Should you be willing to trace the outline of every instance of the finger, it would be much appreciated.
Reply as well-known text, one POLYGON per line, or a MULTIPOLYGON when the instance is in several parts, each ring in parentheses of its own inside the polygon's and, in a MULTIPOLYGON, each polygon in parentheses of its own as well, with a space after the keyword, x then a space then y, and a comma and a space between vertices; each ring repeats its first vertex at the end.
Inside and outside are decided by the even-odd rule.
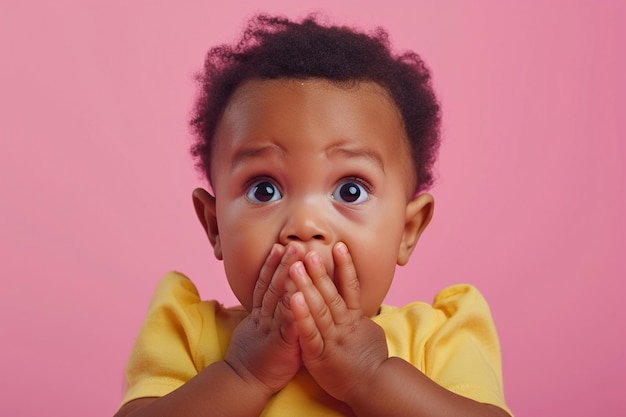
POLYGON ((279 330, 281 339, 285 344, 289 346, 293 346, 297 344, 299 339, 299 335, 296 323, 295 321, 291 321, 287 322, 281 322, 279 330))
POLYGON ((280 299, 286 292, 286 283, 288 279, 289 269, 294 263, 303 257, 304 253, 304 248, 300 245, 293 243, 287 245, 283 255, 273 273, 272 278, 262 298, 261 313, 261 317, 273 317, 277 304, 280 299))
POLYGON ((298 290, 303 296, 308 308, 309 314, 313 319, 317 328, 321 333, 322 338, 329 334, 328 333, 334 329, 335 322, 332 313, 324 298, 308 274, 303 263, 299 261, 294 264, 290 270, 290 275, 298 290))
POLYGON ((338 323, 343 322, 348 312, 348 309, 333 280, 328 274, 326 269, 321 260, 320 255, 316 252, 309 252, 305 257, 305 261, 306 271, 310 277, 313 284, 320 294, 329 310, 333 319, 334 323, 338 323))
POLYGON ((260 271, 258 279, 257 279, 253 293, 253 309, 261 307, 264 295, 272 279, 273 274, 279 264, 282 257, 285 251, 284 247, 278 244, 274 244, 260 271))
POLYGON ((298 338, 298 332, 296 327, 294 315, 291 309, 291 297, 289 294, 285 294, 279 301, 276 308, 273 323, 274 328, 277 328, 282 341, 286 344, 293 345, 297 344, 298 338))
POLYGON ((293 312, 295 320, 295 327, 298 333, 298 338, 300 342, 300 347, 303 358, 315 359, 321 356, 324 350, 324 341, 322 336, 318 329, 315 321, 312 316, 304 296, 301 292, 296 292, 291 298, 291 311, 293 312))
POLYGON ((360 303, 360 286, 355 267, 347 247, 343 242, 338 242, 333 249, 333 257, 335 264, 335 284, 348 309, 353 310, 358 310, 361 308, 360 303))

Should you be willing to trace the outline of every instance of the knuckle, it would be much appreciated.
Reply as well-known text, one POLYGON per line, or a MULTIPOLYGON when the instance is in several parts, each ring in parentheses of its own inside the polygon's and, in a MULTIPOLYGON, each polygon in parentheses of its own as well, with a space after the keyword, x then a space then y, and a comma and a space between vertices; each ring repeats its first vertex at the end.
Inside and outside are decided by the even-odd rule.
POLYGON ((268 283, 267 279, 266 279, 261 276, 257 279, 255 287, 255 290, 258 291, 262 290, 267 287, 269 283, 268 283))
POLYGON ((353 278, 348 280, 347 285, 348 289, 352 291, 360 291, 360 283, 355 274, 352 275, 353 278))
POLYGON ((330 303, 329 303, 332 309, 337 309, 342 308, 344 303, 343 299, 339 294, 335 294, 330 301, 330 303))
POLYGON ((269 295, 277 298, 278 297, 282 295, 283 291, 277 287, 276 282, 273 281, 268 284, 266 292, 269 295))
POLYGON ((322 305, 320 309, 319 314, 320 318, 324 321, 331 322, 333 321, 333 319, 330 308, 326 305, 322 305))
POLYGON ((282 297, 279 303, 279 306, 283 312, 289 312, 291 309, 290 305, 291 303, 290 297, 287 295, 286 295, 282 297))

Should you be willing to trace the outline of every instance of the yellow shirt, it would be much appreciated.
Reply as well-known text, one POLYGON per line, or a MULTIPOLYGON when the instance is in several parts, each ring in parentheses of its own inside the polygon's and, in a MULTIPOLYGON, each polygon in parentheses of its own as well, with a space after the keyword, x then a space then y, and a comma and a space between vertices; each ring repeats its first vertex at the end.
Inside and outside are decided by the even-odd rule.
MULTIPOLYGON (((390 356, 403 358, 439 384, 451 391, 480 402, 492 404, 508 411, 503 396, 499 344, 489 309, 484 299, 474 287, 467 285, 456 285, 441 291, 432 304, 417 302, 399 308, 383 305, 379 314, 373 318, 385 331, 390 356)), ((178 388, 210 364, 223 359, 229 343, 232 330, 247 313, 243 307, 225 308, 215 301, 202 301, 193 283, 181 274, 172 271, 162 279, 155 290, 147 315, 134 346, 126 370, 126 388, 122 403, 144 397, 161 397, 178 388)), ((284 388, 273 396, 263 412, 262 416, 353 416, 350 408, 324 392, 304 369, 284 388)))

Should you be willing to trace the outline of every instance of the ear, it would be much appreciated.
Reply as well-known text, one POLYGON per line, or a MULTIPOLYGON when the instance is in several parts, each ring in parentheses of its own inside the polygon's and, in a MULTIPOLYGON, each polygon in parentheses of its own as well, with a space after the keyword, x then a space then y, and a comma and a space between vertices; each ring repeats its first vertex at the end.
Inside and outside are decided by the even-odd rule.
POLYGON ((216 211, 216 202, 215 198, 205 190, 201 188, 197 188, 193 191, 192 196, 193 202, 196 214, 205 231, 210 242, 214 249, 216 259, 223 260, 221 244, 217 222, 216 211))
POLYGON ((423 193, 416 197, 407 204, 405 220, 405 226, 398 254, 397 264, 402 266, 406 264, 418 241, 420 236, 427 226, 432 218, 434 210, 434 201, 433 196, 427 193, 423 193))

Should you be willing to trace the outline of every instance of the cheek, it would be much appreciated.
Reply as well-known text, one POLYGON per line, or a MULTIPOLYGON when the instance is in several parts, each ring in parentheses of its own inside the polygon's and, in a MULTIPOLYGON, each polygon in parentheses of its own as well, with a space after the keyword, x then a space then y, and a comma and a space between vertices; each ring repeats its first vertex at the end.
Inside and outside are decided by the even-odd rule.
POLYGON ((243 221, 233 223, 236 227, 226 227, 220 228, 220 238, 222 243, 223 261, 226 275, 230 286, 234 294, 245 308, 250 310, 252 305, 252 296, 260 270, 271 248, 273 242, 261 233, 253 225, 243 221))
POLYGON ((375 315, 388 292, 393 279, 395 269, 395 265, 386 265, 384 268, 379 265, 374 269, 370 269, 367 274, 359 278, 359 282, 361 291, 361 307, 365 315, 370 317, 375 315))
POLYGON ((251 312, 254 289, 262 266, 269 252, 269 247, 266 251, 260 243, 254 244, 242 244, 235 247, 225 248, 224 253, 224 267, 228 282, 233 293, 244 307, 251 312))
POLYGON ((353 239, 352 244, 348 244, 357 271, 361 292, 362 308, 366 314, 371 315, 376 313, 388 291, 394 276, 399 248, 402 235, 403 225, 397 220, 387 218, 379 222, 365 236, 362 232, 357 239, 353 239))

